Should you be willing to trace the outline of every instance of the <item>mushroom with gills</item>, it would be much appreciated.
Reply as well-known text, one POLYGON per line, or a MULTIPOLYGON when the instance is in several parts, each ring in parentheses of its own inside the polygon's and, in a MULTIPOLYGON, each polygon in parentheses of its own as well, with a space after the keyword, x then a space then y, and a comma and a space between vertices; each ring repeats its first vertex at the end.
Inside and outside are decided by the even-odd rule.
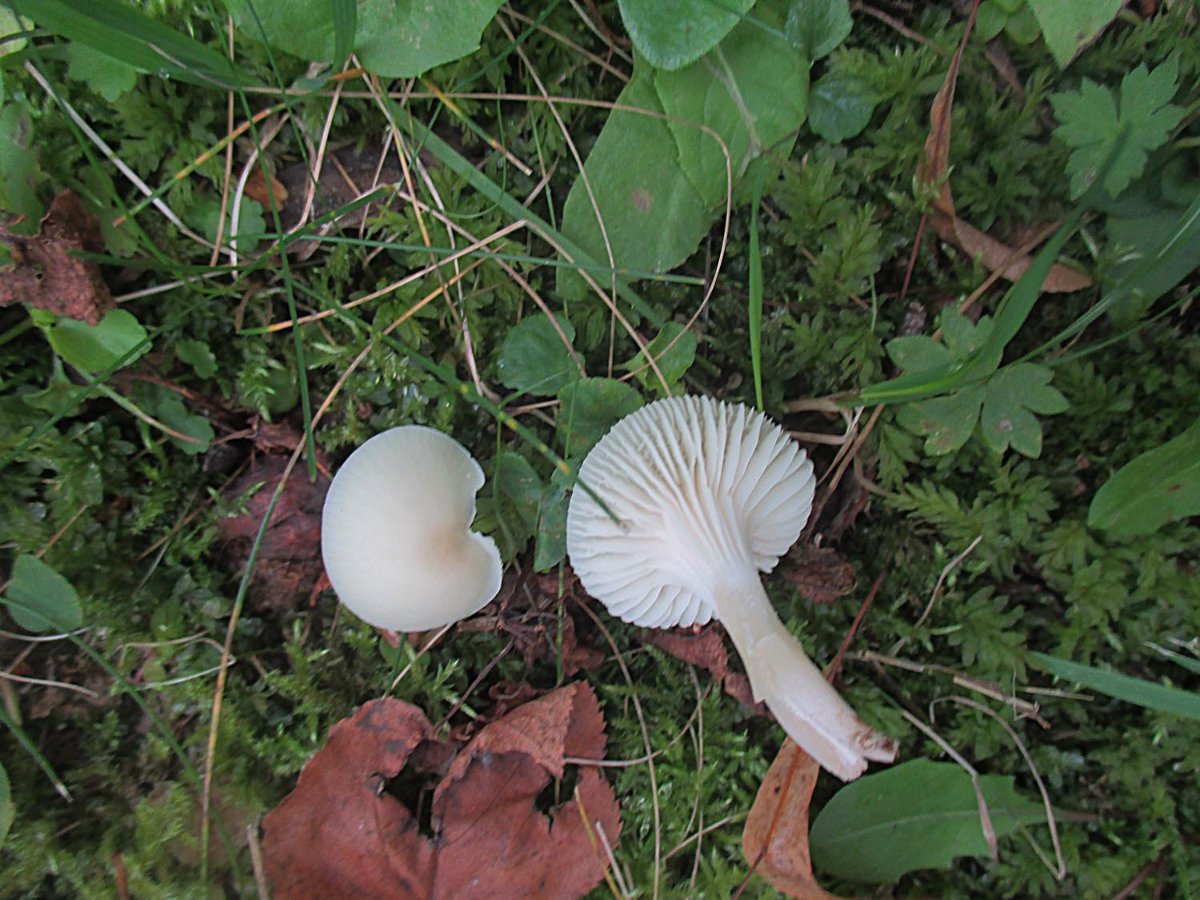
POLYGON ((394 631, 420 631, 441 627, 469 616, 490 602, 500 590, 502 568, 500 556, 494 540, 469 530, 475 513, 475 494, 485 481, 482 469, 466 449, 449 436, 426 426, 406 425, 377 434, 356 449, 336 473, 325 499, 322 516, 322 556, 329 580, 343 604, 368 624, 394 631))
POLYGON ((810 514, 815 485, 811 460, 777 425, 748 407, 687 395, 653 402, 618 422, 585 457, 567 514, 567 548, 571 564, 586 590, 622 620, 649 627, 703 624, 715 617, 726 627, 745 665, 756 700, 764 700, 790 737, 829 771, 847 782, 863 774, 869 761, 892 762, 897 754, 894 741, 865 724, 825 679, 776 615, 757 573, 770 571, 799 535, 810 514))

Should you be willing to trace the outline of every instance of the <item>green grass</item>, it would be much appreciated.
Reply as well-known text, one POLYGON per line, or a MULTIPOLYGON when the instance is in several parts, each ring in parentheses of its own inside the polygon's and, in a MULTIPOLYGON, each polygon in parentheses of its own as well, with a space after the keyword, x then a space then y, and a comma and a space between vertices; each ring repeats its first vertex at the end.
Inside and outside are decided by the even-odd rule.
MULTIPOLYGON (((961 858, 951 869, 910 872, 889 888, 898 896, 1110 897, 1148 871, 1138 894, 1195 895, 1200 888, 1200 733, 1193 719, 1111 698, 1100 686, 1123 674, 1137 696, 1194 699, 1200 612, 1200 530, 1186 519, 1127 539, 1087 527, 1090 498, 1124 464, 1186 430, 1199 416, 1196 275, 1183 264, 1197 239, 1200 41, 1182 3, 1147 21, 1128 10, 1063 72, 1041 44, 1000 37, 1023 92, 1018 95, 974 39, 966 45, 955 99, 950 179, 961 218, 1007 241, 1077 214, 1052 245, 1097 279, 1080 293, 1039 297, 1029 284, 992 283, 973 304, 997 323, 970 363, 901 376, 887 347, 908 325, 926 336, 989 275, 978 263, 920 228, 933 197, 914 185, 933 101, 965 26, 948 4, 903 14, 902 31, 860 10, 847 41, 811 69, 853 75, 877 104, 864 130, 834 145, 802 125, 786 158, 732 186, 727 238, 721 203, 697 252, 669 272, 626 271, 567 235, 562 209, 585 158, 632 68, 617 4, 541 4, 484 29, 479 50, 411 82, 309 74, 305 62, 236 32, 231 61, 221 5, 109 1, 87 14, 47 0, 14 4, 43 27, 0 45, 0 112, 29 138, 0 150, 0 208, 26 217, 11 230, 28 234, 56 193, 70 187, 103 224, 102 274, 146 334, 87 378, 20 305, 0 308, 0 579, 21 554, 38 555, 78 591, 84 626, 68 638, 36 641, 0 612, 0 677, 0 760, 11 784, 13 824, 0 845, 1 897, 118 896, 119 877, 133 896, 255 895, 246 830, 284 797, 332 724, 389 690, 453 729, 489 712, 493 686, 525 681, 541 692, 565 681, 558 634, 563 615, 605 662, 584 673, 603 703, 624 830, 615 858, 635 895, 728 897, 746 880, 740 828, 783 733, 594 605, 616 649, 583 611, 561 558, 561 511, 586 425, 628 402, 686 390, 756 404, 798 432, 840 434, 845 424, 811 399, 870 403, 851 430, 853 460, 812 530, 854 566, 859 587, 834 605, 815 607, 794 592, 783 570, 766 581, 780 614, 819 662, 830 661, 876 575, 886 577, 845 664, 846 699, 900 741, 904 758, 947 758, 915 718, 984 774, 1015 776, 1018 792, 1037 803, 1036 781, 1008 729, 955 697, 983 703, 1016 733, 1050 793, 1067 873, 1059 882, 1034 848, 1050 846, 1044 825, 1001 840, 999 862, 961 858), (482 490, 480 526, 498 535, 519 586, 495 628, 453 630, 426 654, 391 646, 315 588, 316 568, 287 583, 261 529, 234 554, 220 528, 250 502, 232 486, 265 453, 292 460, 291 483, 305 483, 379 430, 413 421, 440 428, 467 444, 490 473, 501 453, 522 459, 538 491, 531 507, 502 483, 482 490), (1085 78, 1114 92, 1137 65, 1156 66, 1177 65, 1179 122, 1123 194, 1075 201, 1048 96, 1079 90, 1085 78), (1067 409, 1038 416, 1040 454, 996 453, 975 426, 952 451, 930 456, 902 413, 909 401, 945 399, 1020 362, 1048 368, 1067 409), (563 348, 522 359, 517 378, 503 377, 515 325, 546 310, 569 325, 588 386, 538 393, 563 348), (301 167, 320 158, 324 173, 307 227, 284 236, 311 183, 301 167), (1086 666, 1093 690, 1051 676, 1045 656, 1086 666), (560 269, 586 272, 598 290, 558 290, 560 269), (371 181, 390 140, 410 151, 401 167, 392 145, 380 190, 371 181), (1037 707, 1050 728, 1014 716, 1011 696, 1037 707), (288 201, 253 189, 273 176, 287 185, 288 201), (341 165, 358 187, 334 193, 341 165), (240 200, 236 255, 228 211, 240 200), (647 345, 665 353, 643 372, 647 345)), ((833 471, 840 445, 809 443, 819 473, 833 471)), ((338 48, 365 28, 336 3, 338 48)), ((814 794, 814 812, 840 787, 826 775, 814 794)), ((853 896, 869 888, 825 877, 826 889, 853 896)), ((756 875, 742 896, 776 896, 756 875)))

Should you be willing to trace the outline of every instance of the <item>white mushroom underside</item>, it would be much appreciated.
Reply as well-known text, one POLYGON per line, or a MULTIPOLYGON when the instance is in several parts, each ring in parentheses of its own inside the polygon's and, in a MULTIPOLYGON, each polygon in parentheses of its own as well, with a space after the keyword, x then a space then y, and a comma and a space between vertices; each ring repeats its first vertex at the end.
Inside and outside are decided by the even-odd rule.
POLYGON ((589 454, 582 467, 568 513, 567 544, 572 566, 588 592, 604 602, 611 613, 638 625, 657 627, 702 624, 714 617, 712 590, 731 569, 769 571, 800 534, 811 510, 814 487, 811 461, 779 426, 741 404, 729 404, 696 395, 656 401, 620 421, 589 454))

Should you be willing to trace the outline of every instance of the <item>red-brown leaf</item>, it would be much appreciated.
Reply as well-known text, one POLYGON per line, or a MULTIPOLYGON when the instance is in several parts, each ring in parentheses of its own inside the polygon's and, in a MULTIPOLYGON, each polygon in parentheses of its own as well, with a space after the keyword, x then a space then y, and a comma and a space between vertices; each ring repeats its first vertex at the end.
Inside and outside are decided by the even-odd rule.
POLYGON ((820 769, 819 764, 789 738, 784 743, 761 785, 744 827, 742 843, 744 854, 753 871, 765 878, 773 887, 789 896, 806 900, 839 900, 818 885, 812 872, 808 835, 809 806, 820 769))

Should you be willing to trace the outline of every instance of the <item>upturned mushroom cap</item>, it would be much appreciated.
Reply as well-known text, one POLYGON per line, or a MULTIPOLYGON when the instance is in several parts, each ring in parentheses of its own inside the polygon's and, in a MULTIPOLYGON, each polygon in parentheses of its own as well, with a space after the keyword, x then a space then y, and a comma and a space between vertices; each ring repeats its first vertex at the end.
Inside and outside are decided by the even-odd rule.
POLYGON ((475 511, 475 495, 486 479, 470 453, 452 438, 432 428, 410 424, 375 435, 354 451, 335 475, 325 500, 322 519, 322 554, 327 574, 338 597, 351 611, 371 625, 397 631, 417 631, 440 627, 471 615, 489 602, 500 589, 502 566, 494 540, 469 530, 475 511))
POLYGON ((567 517, 567 548, 573 568, 588 592, 605 603, 610 612, 631 623, 651 627, 702 624, 714 617, 713 590, 736 572, 772 571, 779 557, 795 542, 809 517, 815 487, 812 462, 778 425, 743 405, 725 403, 697 395, 657 400, 621 420, 591 451, 581 468, 567 517))

